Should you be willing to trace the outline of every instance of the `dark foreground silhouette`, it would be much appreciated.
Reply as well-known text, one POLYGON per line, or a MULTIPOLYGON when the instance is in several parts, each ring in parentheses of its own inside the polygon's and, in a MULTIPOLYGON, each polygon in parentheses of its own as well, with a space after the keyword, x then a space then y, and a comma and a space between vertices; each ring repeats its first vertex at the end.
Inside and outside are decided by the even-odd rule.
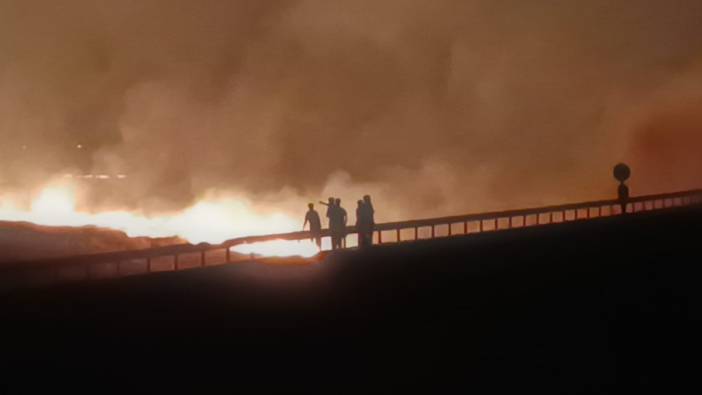
POLYGON ((282 259, 275 264, 250 263, 20 292, 0 298, 0 344, 2 383, 9 392, 27 391, 48 384, 54 388, 85 388, 99 392, 108 389, 200 392, 217 386, 230 394, 251 385, 261 391, 272 388, 288 391, 320 389, 333 394, 344 390, 400 392, 411 389, 431 390, 435 393, 455 393, 457 387, 483 394, 537 388, 539 392, 620 393, 624 390, 651 390, 658 393, 696 392, 701 345, 702 292, 698 237, 702 232, 702 216, 696 207, 579 222, 399 245, 377 246, 367 250, 334 252, 321 264, 282 259))

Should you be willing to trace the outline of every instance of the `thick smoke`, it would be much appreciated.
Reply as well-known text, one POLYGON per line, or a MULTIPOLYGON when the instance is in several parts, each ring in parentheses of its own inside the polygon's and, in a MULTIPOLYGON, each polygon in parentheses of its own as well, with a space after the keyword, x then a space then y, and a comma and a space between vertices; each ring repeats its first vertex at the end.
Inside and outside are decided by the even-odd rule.
POLYGON ((634 167, 633 194, 698 186, 695 170, 702 166, 696 129, 702 126, 702 92, 702 3, 696 0, 577 1, 467 0, 424 1, 400 0, 231 0, 74 0, 70 1, 0 0, 0 126, 2 165, 0 173, 5 190, 27 190, 61 174, 86 172, 129 175, 123 184, 88 188, 83 204, 92 209, 123 207, 151 213, 181 209, 208 195, 235 195, 258 202, 260 206, 294 213, 304 211, 303 202, 340 195, 349 207, 364 193, 373 193, 381 220, 405 218, 573 201, 611 196, 614 189, 610 168, 619 161, 629 161, 634 167))

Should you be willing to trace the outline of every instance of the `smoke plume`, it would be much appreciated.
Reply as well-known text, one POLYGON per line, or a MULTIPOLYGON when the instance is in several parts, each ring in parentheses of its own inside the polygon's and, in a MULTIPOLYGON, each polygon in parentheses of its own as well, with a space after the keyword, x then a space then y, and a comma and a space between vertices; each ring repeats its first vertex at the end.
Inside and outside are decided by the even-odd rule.
POLYGON ((302 214, 306 202, 339 195, 349 208, 365 193, 373 194, 380 221, 612 197, 615 187, 610 168, 619 161, 629 162, 633 167, 632 194, 659 192, 698 186, 702 91, 702 3, 696 0, 568 0, 446 0, 424 1, 402 0, 120 0, 0 0, 0 176, 4 191, 26 191, 64 173, 126 174, 122 183, 86 183, 82 205, 92 210, 125 208, 152 214, 182 209, 209 195, 236 195, 267 209, 302 214))

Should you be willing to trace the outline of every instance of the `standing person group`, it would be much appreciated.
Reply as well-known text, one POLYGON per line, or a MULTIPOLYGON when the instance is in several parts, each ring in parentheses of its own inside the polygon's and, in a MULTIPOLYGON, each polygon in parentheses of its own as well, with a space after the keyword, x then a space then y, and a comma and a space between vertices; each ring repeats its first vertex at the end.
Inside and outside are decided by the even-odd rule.
MULTIPOLYGON (((346 211, 341 205, 341 199, 330 197, 327 202, 320 201, 320 204, 327 206, 326 216, 329 222, 329 228, 332 244, 332 249, 337 249, 345 247, 346 230, 348 221, 348 216, 346 211)), ((366 195, 363 199, 358 201, 358 206, 356 212, 356 226, 358 234, 358 243, 359 247, 364 247, 372 245, 372 237, 374 229, 374 210, 371 201, 370 196, 366 195)), ((314 205, 310 202, 308 211, 306 214, 303 226, 303 231, 308 222, 310 225, 310 233, 311 239, 315 240, 316 244, 321 248, 321 222, 319 218, 319 214, 314 210, 314 205)))

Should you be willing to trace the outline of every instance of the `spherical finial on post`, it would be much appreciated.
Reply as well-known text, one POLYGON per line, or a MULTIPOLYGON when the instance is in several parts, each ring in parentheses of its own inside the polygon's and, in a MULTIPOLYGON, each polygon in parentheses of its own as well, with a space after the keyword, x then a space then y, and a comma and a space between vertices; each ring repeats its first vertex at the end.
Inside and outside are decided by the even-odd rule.
POLYGON ((619 163, 614 167, 613 172, 614 178, 616 179, 621 183, 623 183, 630 178, 631 174, 631 170, 630 170, 629 166, 623 163, 619 163))

